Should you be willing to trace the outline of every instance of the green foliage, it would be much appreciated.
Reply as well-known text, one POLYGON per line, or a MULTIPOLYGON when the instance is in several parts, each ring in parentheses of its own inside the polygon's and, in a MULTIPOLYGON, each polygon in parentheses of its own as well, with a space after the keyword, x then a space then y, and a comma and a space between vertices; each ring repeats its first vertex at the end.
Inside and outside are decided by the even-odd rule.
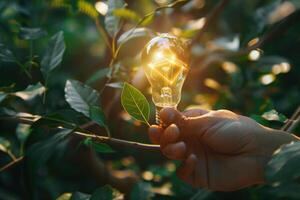
POLYGON ((65 87, 65 98, 66 100, 73 109, 83 114, 87 117, 91 116, 90 115, 91 106, 96 106, 98 105, 100 100, 100 96, 98 92, 90 87, 81 83, 81 82, 74 80, 67 80, 65 87))
POLYGON ((91 200, 105 200, 118 199, 122 199, 123 197, 123 196, 120 192, 108 185, 106 185, 96 190, 95 191, 92 195, 90 199, 91 200))
MULTIPOLYGON (((177 109, 182 110, 191 105, 196 105, 204 109, 229 109, 240 114, 250 116, 262 124, 279 130, 299 105, 300 94, 299 23, 299 11, 300 5, 298 0, 239 1, 229 2, 211 22, 207 16, 211 14, 218 1, 152 1, 116 0, 100 1, 108 4, 108 13, 104 16, 99 14, 95 6, 96 1, 84 0, 19 1, 15 0, 2 0, 0 6, 0 168, 12 162, 14 156, 22 160, 0 173, 0 199, 118 199, 123 197, 133 199, 235 199, 299 199, 299 142, 284 146, 274 154, 266 169, 267 184, 235 192, 223 193, 210 191, 200 188, 193 188, 179 179, 174 172, 180 163, 166 160, 159 154, 121 145, 113 145, 113 149, 108 145, 111 138, 141 142, 148 142, 147 126, 141 126, 138 121, 145 123, 154 118, 148 88, 142 69, 143 62, 140 58, 140 53, 146 43, 158 32, 170 32, 187 40, 193 39, 199 31, 204 30, 203 34, 186 53, 190 58, 190 72, 182 91, 182 101, 177 109), (251 58, 249 52, 252 48, 260 53, 256 59, 251 58), (75 131, 85 133, 88 137, 75 135, 75 131), (130 170, 137 178, 133 179, 126 173, 130 170), (203 29, 204 17, 209 26, 203 29), (104 144, 96 137, 107 138, 104 144), (262 81, 263 77, 267 77, 267 82, 262 81), (109 137, 104 136, 105 131, 109 137), (39 97, 44 94, 44 99, 39 97)), ((293 133, 299 133, 298 125, 293 133)))
POLYGON ((122 8, 126 5, 125 4, 123 0, 108 0, 108 11, 105 17, 105 27, 107 31, 111 37, 114 37, 117 32, 118 32, 119 28, 120 18, 114 15, 114 10, 117 9, 122 8))
POLYGON ((150 112, 150 107, 148 102, 144 95, 138 90, 133 86, 127 83, 124 83, 124 84, 121 97, 121 102, 124 109, 135 119, 145 123, 149 125, 149 121, 148 123, 150 112))
POLYGON ((19 36, 21 39, 28 40, 34 40, 38 39, 47 35, 47 33, 43 30, 40 28, 33 28, 21 27, 20 30, 19 36))
POLYGON ((100 153, 114 153, 115 151, 108 145, 104 143, 101 143, 93 142, 91 138, 86 138, 83 143, 88 146, 92 147, 94 150, 100 153))
POLYGON ((65 50, 65 46, 63 32, 61 31, 52 36, 49 42, 45 53, 42 59, 41 64, 41 70, 45 78, 47 78, 50 72, 56 68, 62 61, 63 55, 65 50))

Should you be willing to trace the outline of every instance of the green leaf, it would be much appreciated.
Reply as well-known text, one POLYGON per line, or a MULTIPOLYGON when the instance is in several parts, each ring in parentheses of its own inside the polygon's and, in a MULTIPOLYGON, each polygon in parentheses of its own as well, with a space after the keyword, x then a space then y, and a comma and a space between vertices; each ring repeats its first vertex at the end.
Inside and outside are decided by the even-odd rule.
POLYGON ((300 164, 300 142, 293 142, 289 144, 282 147, 275 152, 269 162, 265 171, 266 173, 266 177, 269 182, 284 181, 288 181, 297 180, 300 176, 300 170, 299 172, 300 164))
POLYGON ((2 137, 0 137, 0 151, 7 152, 8 151, 10 146, 10 142, 6 139, 2 137))
POLYGON ((73 109, 83 114, 87 117, 90 117, 90 107, 98 105, 100 100, 100 96, 98 92, 90 87, 81 83, 81 82, 74 80, 67 80, 65 87, 65 98, 66 100, 73 109))
POLYGON ((139 181, 134 187, 130 195, 130 199, 133 200, 142 200, 151 199, 154 195, 155 194, 151 191, 152 187, 150 183, 139 181))
POLYGON ((117 190, 113 188, 109 185, 106 185, 102 187, 93 192, 92 196, 91 196, 90 200, 105 200, 120 199, 124 199, 123 194, 122 194, 117 190))
POLYGON ((4 62, 17 62, 16 58, 12 52, 7 47, 0 43, 0 60, 4 62))
POLYGON ((23 99, 24 100, 30 100, 37 96, 38 95, 40 95, 44 93, 46 89, 45 88, 39 81, 36 85, 29 85, 25 90, 17 92, 12 94, 13 95, 17 96, 23 99))
POLYGON ((8 94, 4 93, 5 92, 0 92, 0 103, 6 98, 8 94))
POLYGON ((46 31, 40 28, 32 28, 22 27, 21 26, 19 35, 21 39, 28 40, 33 40, 43 37, 47 35, 46 31))
POLYGON ((91 195, 79 192, 74 192, 71 197, 70 200, 89 200, 91 196, 91 195))
POLYGON ((126 8, 121 8, 113 10, 113 14, 118 17, 121 18, 129 20, 135 22, 140 22, 138 21, 142 18, 134 11, 126 8))
POLYGON ((63 129, 45 140, 40 141, 30 146, 27 152, 27 156, 31 159, 31 166, 33 170, 37 170, 39 167, 47 162, 53 154, 54 150, 69 134, 73 132, 73 129, 63 129))
POLYGON ((60 31, 53 36, 52 36, 49 42, 44 55, 41 62, 41 70, 43 74, 44 77, 47 77, 50 72, 54 69, 62 62, 63 56, 65 50, 65 46, 63 33, 64 32, 60 31))
POLYGON ((57 196, 56 200, 70 200, 70 199, 72 195, 71 193, 65 193, 61 194, 58 198, 57 196))
POLYGON ((124 84, 121 97, 121 102, 123 107, 131 116, 137 120, 138 120, 147 124, 150 124, 148 123, 150 112, 150 107, 148 102, 144 95, 137 89, 133 86, 127 83, 124 83, 124 84))
POLYGON ((92 147, 96 152, 103 153, 114 153, 115 151, 108 145, 104 143, 99 143, 95 142, 90 138, 86 138, 83 143, 88 146, 92 147))
POLYGON ((150 36, 154 35, 153 34, 153 33, 150 29, 144 28, 138 28, 134 29, 131 29, 125 32, 121 35, 117 41, 118 45, 123 44, 134 38, 150 36))
POLYGON ((277 112, 277 111, 273 109, 271 110, 266 112, 262 114, 262 118, 263 118, 270 121, 279 121, 284 123, 287 119, 284 115, 277 112))
POLYGON ((105 115, 103 111, 100 107, 96 106, 90 106, 90 118, 96 122, 101 126, 107 127, 107 123, 105 115))
POLYGON ((21 143, 25 142, 27 138, 31 132, 31 125, 25 124, 20 124, 22 123, 18 124, 17 128, 16 129, 16 134, 18 138, 21 143))
POLYGON ((91 84, 97 82, 95 81, 99 81, 106 77, 110 70, 110 68, 104 68, 100 69, 91 76, 85 83, 91 85, 91 84))
POLYGON ((119 26, 120 18, 114 15, 114 10, 117 9, 122 8, 126 5, 125 4, 123 0, 108 0, 108 11, 105 17, 104 23, 105 21, 105 27, 107 31, 111 37, 114 37, 118 30, 119 30, 119 26))

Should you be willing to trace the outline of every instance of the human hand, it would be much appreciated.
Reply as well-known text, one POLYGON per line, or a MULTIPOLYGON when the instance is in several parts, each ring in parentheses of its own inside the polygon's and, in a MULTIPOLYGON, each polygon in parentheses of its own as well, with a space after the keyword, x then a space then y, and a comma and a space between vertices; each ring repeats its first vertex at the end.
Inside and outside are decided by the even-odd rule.
POLYGON ((177 175, 184 181, 194 186, 205 187, 213 190, 224 191, 230 191, 239 189, 256 184, 260 184, 264 182, 264 167, 272 154, 280 145, 298 139, 291 135, 270 129, 259 124, 253 120, 247 117, 239 115, 227 110, 208 111, 199 109, 189 110, 182 113, 176 110, 169 108, 165 108, 160 113, 160 117, 165 126, 164 127, 153 125, 149 128, 149 136, 153 143, 160 144, 162 153, 168 158, 183 161, 182 165, 177 171, 177 175))

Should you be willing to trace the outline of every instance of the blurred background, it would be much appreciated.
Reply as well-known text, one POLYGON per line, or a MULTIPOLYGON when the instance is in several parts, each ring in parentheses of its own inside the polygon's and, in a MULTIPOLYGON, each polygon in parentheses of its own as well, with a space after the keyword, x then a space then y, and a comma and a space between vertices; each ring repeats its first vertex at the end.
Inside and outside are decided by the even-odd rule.
MULTIPOLYGON (((106 136, 105 128, 91 122, 90 118, 72 108, 65 99, 65 84, 68 79, 77 80, 99 92, 100 96, 98 102, 106 116, 111 135, 115 138, 150 143, 147 134, 147 126, 131 118, 122 108, 120 98, 122 83, 126 81, 132 84, 146 96, 151 106, 151 124, 155 121, 155 109, 151 99, 151 92, 143 71, 140 54, 145 44, 158 32, 168 32, 180 37, 191 45, 186 53, 190 58, 190 71, 182 91, 182 99, 178 109, 182 110, 193 107, 208 109, 227 109, 252 118, 260 123, 273 128, 281 128, 297 109, 300 103, 300 0, 189 0, 185 1, 161 0, 114 0, 104 1, 82 0, 0 0, 0 168, 17 159, 13 165, 0 171, 0 199, 88 199, 99 195, 108 198, 147 199, 256 199, 274 198, 299 199, 300 191, 296 176, 284 184, 271 183, 230 193, 213 192, 188 186, 176 177, 175 171, 179 163, 165 159, 159 151, 146 150, 112 144, 113 153, 102 151, 98 152, 88 141, 74 135, 70 136, 63 140, 55 136, 58 130, 52 128, 60 124, 58 120, 75 124, 96 134, 106 136), (27 117, 40 116, 55 118, 56 122, 49 120, 40 120, 31 125, 15 120, 18 116, 25 116, 25 112, 27 117), (45 63, 49 63, 53 68, 47 68, 45 63)), ((299 134, 299 127, 294 127, 293 132, 299 134)))

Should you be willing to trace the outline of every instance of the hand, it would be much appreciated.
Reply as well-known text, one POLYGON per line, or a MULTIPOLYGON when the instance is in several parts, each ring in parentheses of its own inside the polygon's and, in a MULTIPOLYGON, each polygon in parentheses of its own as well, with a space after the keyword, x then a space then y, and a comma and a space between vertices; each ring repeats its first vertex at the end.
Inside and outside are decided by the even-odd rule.
POLYGON ((256 184, 260 184, 264 182, 264 167, 274 151, 282 144, 298 139, 294 136, 262 126, 250 118, 239 115, 227 110, 208 111, 199 109, 189 110, 182 113, 176 110, 167 107, 160 112, 160 117, 164 124, 164 128, 153 124, 149 129, 149 136, 153 143, 160 144, 162 153, 168 158, 183 161, 182 166, 177 171, 177 175, 184 181, 194 186, 205 187, 213 190, 224 191, 230 191, 239 189, 256 184))

